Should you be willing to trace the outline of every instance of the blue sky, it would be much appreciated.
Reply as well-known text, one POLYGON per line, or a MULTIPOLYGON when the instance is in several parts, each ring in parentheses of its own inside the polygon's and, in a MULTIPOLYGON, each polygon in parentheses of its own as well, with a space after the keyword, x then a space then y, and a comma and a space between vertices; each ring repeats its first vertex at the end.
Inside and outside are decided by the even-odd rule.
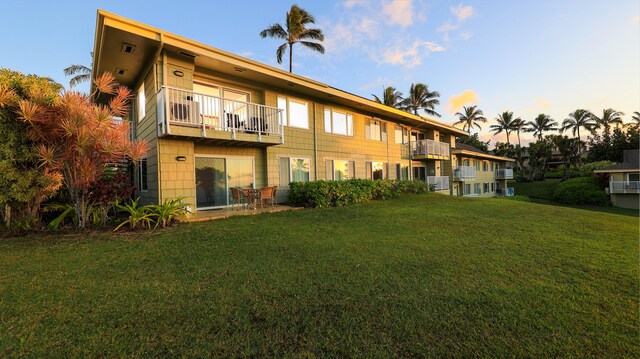
MULTIPOLYGON (((454 113, 464 105, 477 104, 491 120, 500 112, 510 110, 527 121, 542 112, 560 121, 576 108, 586 108, 597 113, 609 107, 625 112, 627 122, 633 111, 640 111, 640 1, 624 1, 418 1, 346 0, 342 1, 298 1, 299 5, 312 13, 326 36, 324 56, 294 47, 294 72, 365 97, 381 93, 383 86, 393 86, 406 93, 412 82, 423 82, 441 93, 441 121, 451 123, 455 121, 454 113)), ((274 59, 278 40, 259 38, 258 33, 269 24, 282 21, 292 1, 34 1, 1 1, 0 42, 0 66, 53 78, 64 84, 68 83, 61 70, 72 63, 89 64, 95 28, 96 9, 100 8, 198 41, 272 65, 286 68, 287 64, 278 65, 274 59)), ((504 134, 494 137, 488 133, 489 122, 481 132, 481 138, 504 141, 504 134)))

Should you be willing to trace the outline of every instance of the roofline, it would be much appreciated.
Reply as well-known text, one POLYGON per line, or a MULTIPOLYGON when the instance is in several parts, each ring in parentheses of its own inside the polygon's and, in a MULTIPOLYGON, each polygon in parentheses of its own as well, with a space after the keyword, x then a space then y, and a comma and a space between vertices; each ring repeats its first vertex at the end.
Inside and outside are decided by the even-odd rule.
POLYGON ((338 96, 346 100, 350 100, 377 110, 389 113, 436 127, 463 136, 469 136, 468 132, 447 124, 441 123, 429 117, 416 115, 378 103, 372 100, 336 88, 315 80, 285 71, 281 69, 228 52, 151 26, 138 22, 98 8, 97 13, 96 30, 94 41, 94 64, 92 72, 92 78, 96 78, 97 74, 95 72, 98 67, 97 59, 99 59, 104 26, 110 25, 126 31, 190 51, 208 53, 229 58, 233 62, 238 62, 238 66, 263 70, 259 72, 288 81, 292 83, 326 93, 327 95, 338 96))
POLYGON ((634 168, 628 169, 616 169, 608 170, 605 168, 606 169, 602 169, 594 170, 594 173, 615 173, 634 172, 640 172, 640 168, 632 169, 634 168))
POLYGON ((515 162, 516 160, 510 158, 498 156, 493 155, 484 153, 466 150, 458 149, 454 149, 451 151, 455 154, 464 154, 472 156, 488 158, 493 159, 503 160, 504 161, 515 162))

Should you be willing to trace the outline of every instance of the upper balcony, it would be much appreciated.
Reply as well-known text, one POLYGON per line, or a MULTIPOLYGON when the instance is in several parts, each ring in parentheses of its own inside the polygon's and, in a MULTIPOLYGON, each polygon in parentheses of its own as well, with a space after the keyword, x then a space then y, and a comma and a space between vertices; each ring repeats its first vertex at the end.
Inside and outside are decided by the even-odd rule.
POLYGON ((425 140, 419 140, 411 143, 411 153, 412 159, 423 159, 446 160, 450 159, 450 147, 449 143, 445 143, 427 139, 425 140))
POLYGON ((502 180, 513 179, 513 169, 508 169, 504 168, 506 169, 496 169, 495 172, 495 176, 497 180, 502 180))
POLYGON ((266 146, 284 143, 282 120, 282 110, 277 108, 254 103, 238 101, 191 91, 163 86, 157 95, 157 120, 159 136, 172 135, 202 138, 221 143, 243 143, 266 146))
POLYGON ((453 175, 454 181, 462 181, 466 180, 475 179, 476 177, 476 170, 474 167, 470 166, 459 166, 453 168, 453 175))
POLYGON ((609 184, 609 193, 617 194, 634 193, 640 193, 640 181, 610 181, 609 184))

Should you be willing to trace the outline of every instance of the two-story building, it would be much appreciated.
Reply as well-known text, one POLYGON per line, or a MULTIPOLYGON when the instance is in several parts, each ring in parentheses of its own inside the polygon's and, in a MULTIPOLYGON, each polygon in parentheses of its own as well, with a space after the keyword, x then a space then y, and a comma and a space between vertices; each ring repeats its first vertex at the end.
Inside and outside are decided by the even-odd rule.
POLYGON ((452 170, 450 174, 453 182, 452 191, 453 195, 466 196, 486 197, 503 196, 510 196, 514 194, 513 189, 508 187, 507 181, 513 178, 513 173, 512 164, 516 161, 513 159, 497 156, 480 150, 472 146, 460 143, 456 143, 451 162, 452 170))
POLYGON ((135 169, 135 182, 142 202, 155 203, 182 196, 198 210, 228 206, 231 201, 229 188, 279 186, 280 201, 286 200, 288 184, 293 181, 338 180, 353 178, 388 179, 417 179, 435 183, 439 192, 449 194, 451 190, 451 150, 456 148, 455 137, 468 135, 464 131, 429 118, 411 114, 338 89, 317 81, 294 74, 109 13, 98 10, 94 50, 93 78, 104 72, 113 72, 119 82, 136 92, 133 109, 126 120, 132 121, 134 137, 149 142, 149 154, 135 169))

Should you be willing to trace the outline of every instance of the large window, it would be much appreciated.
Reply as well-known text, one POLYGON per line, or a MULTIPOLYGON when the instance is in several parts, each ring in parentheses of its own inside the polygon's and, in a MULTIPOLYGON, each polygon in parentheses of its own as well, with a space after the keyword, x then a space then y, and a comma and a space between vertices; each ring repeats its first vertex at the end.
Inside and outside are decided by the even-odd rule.
POLYGON ((283 124, 287 126, 292 127, 307 129, 309 128, 309 120, 308 107, 306 102, 296 100, 280 96, 278 96, 277 100, 277 104, 278 108, 283 110, 283 124))
POLYGON ((386 124, 379 120, 369 119, 365 119, 365 134, 367 139, 381 141, 387 141, 387 137, 386 124))
POLYGON ((628 176, 628 180, 629 182, 640 181, 640 174, 636 173, 629 173, 628 176))
POLYGON ((471 184, 465 184, 464 187, 464 193, 465 195, 472 194, 471 189, 471 184))
POLYGON ((484 193, 488 193, 489 191, 489 183, 483 183, 483 191, 484 193))
POLYGON ((489 170, 489 165, 487 161, 483 161, 482 164, 483 168, 483 172, 484 170, 485 172, 489 170))
POLYGON ((139 160, 138 177, 139 191, 144 192, 148 190, 148 173, 147 158, 139 160))
POLYGON ((384 179, 385 177, 385 171, 386 163, 382 162, 367 162, 366 165, 367 179, 380 180, 384 179))
POLYGON ((290 182, 308 182, 310 179, 310 159, 306 158, 286 157, 280 157, 280 185, 284 186, 288 186, 290 182))
POLYGON ((140 121, 145 117, 146 113, 146 100, 144 88, 144 81, 137 92, 137 104, 136 102, 137 108, 137 120, 140 121))
POLYGON ((474 192, 475 194, 479 194, 483 193, 481 191, 480 183, 475 183, 474 186, 474 192))
POLYGON ((479 160, 474 160, 474 164, 476 171, 480 171, 481 167, 480 166, 481 164, 479 160))
POLYGON ((339 160, 326 160, 326 179, 329 180, 341 181, 355 178, 355 161, 339 160))
POLYGON ((353 115, 328 108, 325 108, 324 113, 324 127, 326 133, 341 134, 339 135, 353 136, 353 115))
POLYGON ((398 144, 407 144, 409 140, 409 138, 408 131, 404 128, 398 125, 394 126, 394 135, 395 143, 398 144))

